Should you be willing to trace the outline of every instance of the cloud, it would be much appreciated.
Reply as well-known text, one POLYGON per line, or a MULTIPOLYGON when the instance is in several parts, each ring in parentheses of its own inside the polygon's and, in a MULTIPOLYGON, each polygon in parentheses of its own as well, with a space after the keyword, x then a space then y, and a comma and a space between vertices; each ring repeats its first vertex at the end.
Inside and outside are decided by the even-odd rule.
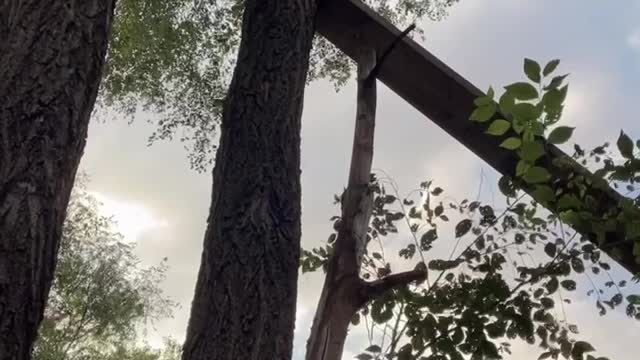
POLYGON ((628 35, 626 41, 627 41, 627 45, 632 49, 638 51, 640 51, 640 28, 636 28, 628 35))
MULTIPOLYGON (((617 37, 619 44, 611 41, 607 31, 620 20, 614 17, 595 28, 589 18, 599 12, 626 13, 626 9, 597 3, 511 0, 491 0, 484 2, 465 0, 452 7, 450 18, 426 26, 426 47, 456 71, 481 88, 496 87, 522 78, 522 58, 527 57, 545 60, 557 57, 562 58, 562 69, 572 73, 566 122, 577 126, 576 139, 591 143, 615 136, 620 127, 629 128, 632 135, 640 133, 640 129, 634 121, 635 106, 640 98, 637 87, 625 88, 620 85, 629 69, 620 66, 618 59, 629 52, 629 47, 640 49, 640 28, 631 32, 625 44, 623 32, 617 37)), ((202 241, 210 202, 211 174, 197 174, 190 170, 181 144, 177 141, 159 143, 147 148, 146 139, 153 129, 142 120, 129 127, 123 121, 106 124, 92 123, 87 148, 81 165, 91 176, 90 189, 116 202, 111 211, 120 213, 138 243, 137 251, 145 263, 155 263, 168 255, 170 268, 163 286, 168 295, 183 305, 172 319, 166 319, 156 324, 155 336, 159 338, 170 335, 183 339, 202 249, 202 241), (145 225, 135 223, 132 219, 144 219, 145 225)), ((383 169, 398 182, 402 194, 427 179, 434 179, 455 199, 476 196, 481 175, 484 175, 483 191, 490 195, 498 176, 488 166, 396 95, 380 85, 374 167, 383 169)), ((355 112, 355 85, 351 83, 337 95, 330 84, 318 82, 308 87, 305 96, 302 137, 303 247, 319 246, 331 231, 330 216, 337 214, 338 208, 332 204, 333 194, 341 192, 347 178, 355 112)), ((633 338, 617 336, 615 331, 625 319, 618 316, 599 318, 588 313, 584 317, 577 306, 573 316, 597 348, 614 352, 617 360, 635 360, 635 355, 623 351, 633 348, 633 338)), ((300 276, 294 359, 304 359, 305 344, 324 278, 320 273, 300 276)), ((365 340, 355 330, 347 344, 345 358, 359 353, 365 340)), ((522 346, 514 359, 533 360, 539 355, 536 348, 522 346)), ((637 337, 637 323, 625 324, 631 333, 637 337)))
POLYGON ((116 230, 124 236, 125 241, 132 242, 137 242, 142 234, 153 229, 170 226, 166 220, 156 218, 151 209, 141 204, 132 202, 117 200, 98 192, 90 192, 100 203, 100 212, 109 217, 114 217, 116 230))

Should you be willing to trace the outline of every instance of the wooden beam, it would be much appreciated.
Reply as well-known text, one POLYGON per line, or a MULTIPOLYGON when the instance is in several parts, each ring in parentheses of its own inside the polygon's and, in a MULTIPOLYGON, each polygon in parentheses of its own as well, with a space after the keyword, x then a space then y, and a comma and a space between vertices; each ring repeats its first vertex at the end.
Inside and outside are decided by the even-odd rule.
MULTIPOLYGON (((514 152, 498 147, 503 139, 485 134, 485 126, 469 121, 469 116, 475 108, 473 100, 484 93, 414 41, 405 37, 386 59, 377 78, 453 137, 502 174, 513 176, 518 159, 514 152)), ((351 58, 358 56, 358 50, 365 44, 372 47, 379 53, 398 37, 401 31, 358 0, 322 0, 317 19, 317 31, 351 58)), ((633 253, 633 245, 632 241, 620 242, 614 234, 608 234, 607 241, 601 248, 634 274, 640 272, 640 265, 636 263, 633 253), (607 246, 615 242, 616 246, 607 246)), ((619 203, 620 195, 610 188, 605 190, 591 189, 592 193, 601 201, 605 209, 615 206, 619 203)), ((552 158, 567 155, 553 145, 547 144, 552 158)), ((559 170, 552 167, 552 174, 557 178, 563 177, 559 170)), ((589 172, 576 164, 576 171, 583 173, 589 172)))

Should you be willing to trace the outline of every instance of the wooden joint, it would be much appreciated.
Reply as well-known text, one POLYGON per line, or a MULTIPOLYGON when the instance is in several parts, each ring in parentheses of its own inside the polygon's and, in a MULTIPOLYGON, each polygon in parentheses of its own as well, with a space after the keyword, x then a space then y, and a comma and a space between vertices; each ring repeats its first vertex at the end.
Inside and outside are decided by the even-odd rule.
POLYGON ((389 46, 382 52, 380 57, 377 58, 375 67, 371 71, 368 75, 366 79, 367 81, 371 81, 375 79, 379 73, 382 65, 388 56, 394 49, 403 38, 407 36, 410 32, 414 30, 416 26, 415 23, 409 26, 397 36, 389 46))

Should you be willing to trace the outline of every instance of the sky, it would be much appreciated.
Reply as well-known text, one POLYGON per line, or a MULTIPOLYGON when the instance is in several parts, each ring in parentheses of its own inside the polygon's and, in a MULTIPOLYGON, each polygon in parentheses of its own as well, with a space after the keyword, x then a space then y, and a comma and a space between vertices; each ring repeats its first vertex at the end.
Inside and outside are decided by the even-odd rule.
MULTIPOLYGON (((481 89, 522 80, 522 59, 528 57, 544 62, 556 58, 562 59, 559 71, 570 73, 570 88, 563 123, 577 128, 573 138, 578 143, 595 146, 606 140, 614 142, 621 128, 635 139, 640 138, 640 124, 637 120, 635 105, 640 102, 640 1, 554 0, 525 1, 517 0, 460 0, 443 22, 422 24, 426 35, 423 46, 481 89)), ((157 322, 149 340, 155 344, 165 335, 183 339, 200 258, 211 192, 211 173, 199 174, 190 170, 183 145, 178 142, 159 142, 148 148, 147 139, 153 129, 146 121, 152 114, 141 114, 131 126, 125 119, 104 123, 93 121, 81 167, 92 178, 87 188, 103 202, 103 212, 114 215, 126 239, 137 243, 137 252, 144 264, 153 265, 168 257, 170 269, 162 286, 167 295, 181 304, 174 317, 157 322)), ((374 168, 382 169, 395 179, 401 190, 413 190, 422 180, 433 179, 453 197, 460 199, 477 193, 482 178, 482 196, 492 196, 498 177, 494 170, 381 84, 379 90, 374 168)), ((338 94, 328 82, 311 83, 306 91, 302 124, 302 180, 303 192, 302 245, 307 248, 320 245, 331 231, 330 217, 337 213, 332 194, 341 192, 346 183, 355 111, 355 85, 353 80, 338 94)), ((591 341, 599 353, 613 360, 634 360, 635 341, 640 338, 640 322, 628 320, 624 314, 613 312, 604 317, 597 316, 594 300, 585 295, 586 289, 578 288, 573 304, 566 307, 568 321, 579 324, 582 338, 591 341)), ((320 275, 304 275, 300 278, 294 359, 304 359, 304 346, 322 284, 320 275)), ((356 329, 350 333, 343 359, 350 359, 363 348, 363 334, 356 329)), ((538 348, 516 344, 511 359, 535 360, 540 353, 538 348)))

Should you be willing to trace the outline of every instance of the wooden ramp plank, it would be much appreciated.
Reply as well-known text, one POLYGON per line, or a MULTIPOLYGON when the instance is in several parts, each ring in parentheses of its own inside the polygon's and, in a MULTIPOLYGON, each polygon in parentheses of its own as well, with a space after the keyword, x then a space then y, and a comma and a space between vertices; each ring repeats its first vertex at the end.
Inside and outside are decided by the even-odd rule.
MULTIPOLYGON (((513 176, 518 159, 514 153, 499 147, 503 139, 485 134, 485 126, 467 120, 475 107, 473 102, 476 97, 484 94, 480 90, 414 41, 404 37, 385 61, 377 78, 453 137, 502 174, 513 176)), ((355 58, 360 48, 365 44, 374 47, 379 54, 402 32, 359 0, 323 0, 321 4, 317 20, 317 31, 350 57, 355 58)), ((623 266, 634 274, 640 272, 640 265, 636 264, 632 251, 634 245, 630 242, 621 243, 614 237, 608 236, 608 241, 617 243, 616 247, 604 245, 603 250, 616 259, 623 266)), ((611 189, 603 190, 591 189, 597 199, 603 199, 604 208, 618 204, 619 194, 611 189)), ((565 156, 563 152, 553 145, 547 144, 552 157, 565 156)), ((585 168, 579 167, 579 172, 588 172, 585 168)))

